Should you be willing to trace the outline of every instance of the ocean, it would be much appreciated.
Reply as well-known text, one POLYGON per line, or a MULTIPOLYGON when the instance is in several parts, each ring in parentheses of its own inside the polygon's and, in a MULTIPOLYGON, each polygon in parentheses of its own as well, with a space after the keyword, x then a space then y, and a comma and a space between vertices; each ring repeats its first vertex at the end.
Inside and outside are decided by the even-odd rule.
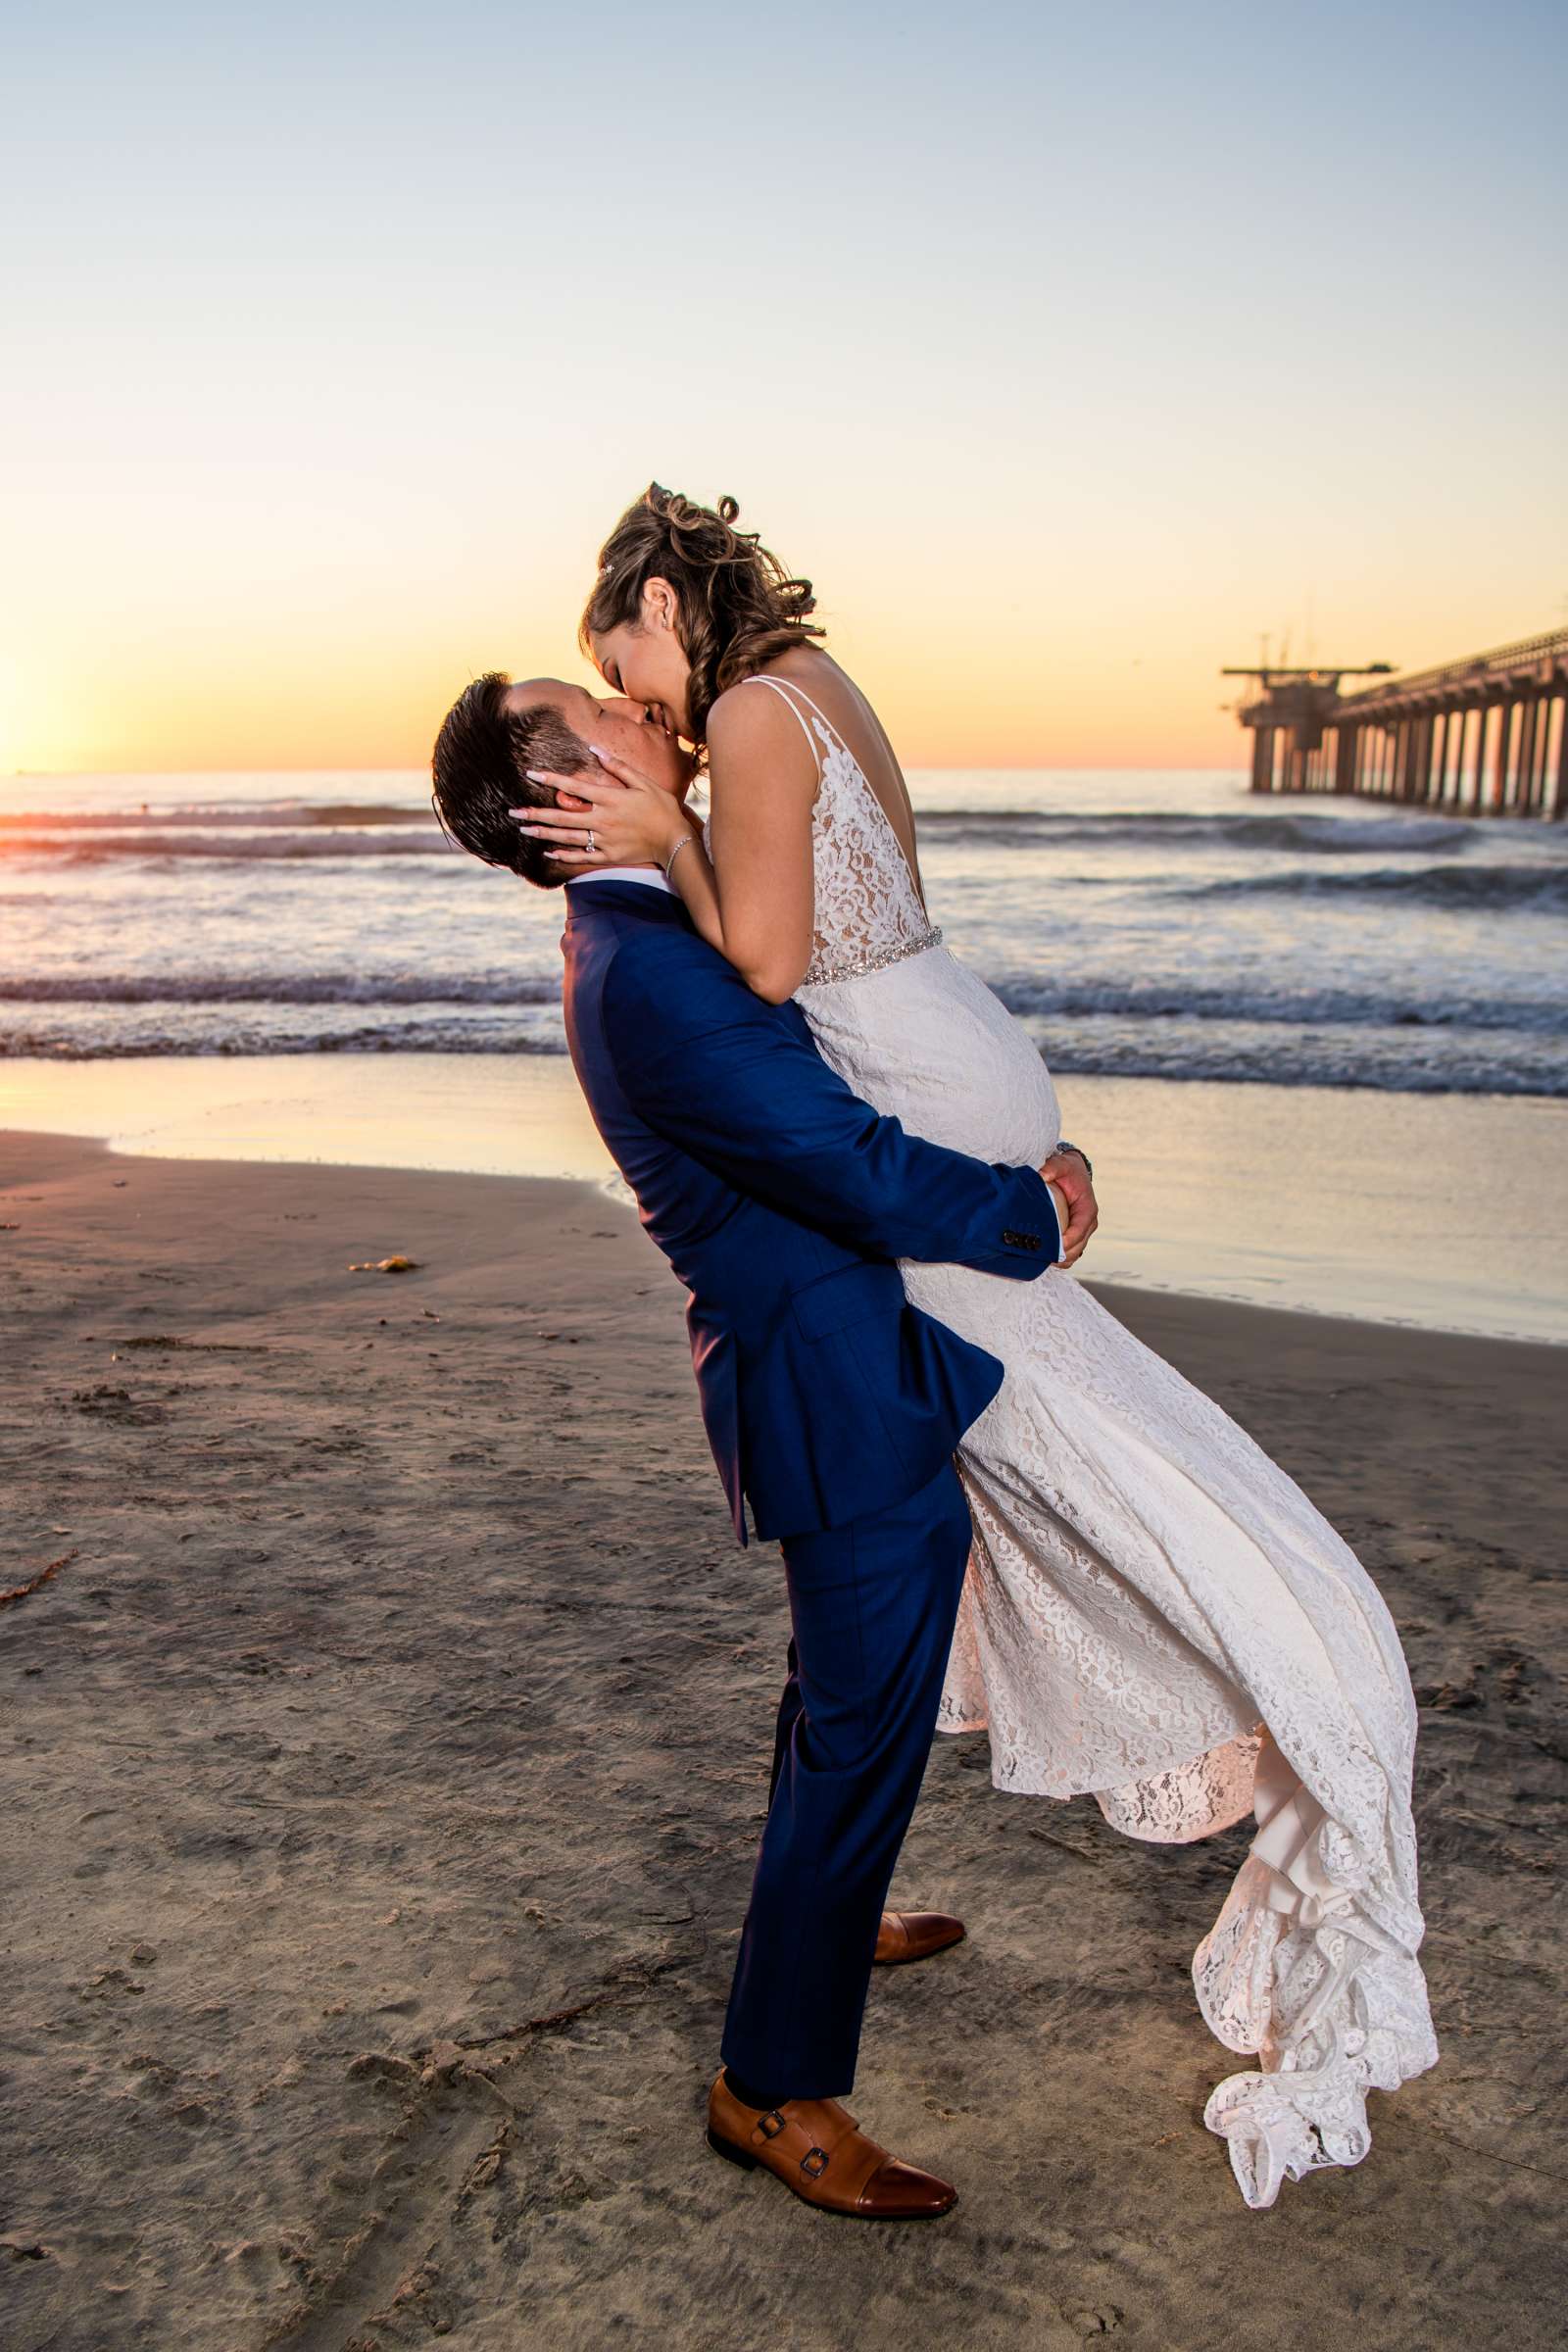
MULTIPOLYGON (((928 901, 949 941, 1024 1021, 1056 1072, 1462 1093, 1568 1096, 1568 830, 1538 822, 1462 820, 1361 803, 1253 798, 1233 774, 927 772, 912 775, 928 901)), ((447 846, 418 774, 15 777, 0 789, 0 1051, 46 1058, 268 1053, 564 1053, 559 1005, 559 902, 447 846)))
MULTIPOLYGON (((1094 1152, 1103 1217, 1085 1273, 1262 1303, 1516 1336, 1568 1340, 1568 827, 1457 819, 1365 803, 1253 797, 1228 772, 911 773, 932 916, 1025 1024, 1056 1075, 1067 1129, 1094 1152)), ((419 773, 18 777, 0 785, 0 1124, 104 1136, 117 1150, 612 1178, 571 1081, 559 1006, 562 900, 453 851, 435 824, 419 773)))

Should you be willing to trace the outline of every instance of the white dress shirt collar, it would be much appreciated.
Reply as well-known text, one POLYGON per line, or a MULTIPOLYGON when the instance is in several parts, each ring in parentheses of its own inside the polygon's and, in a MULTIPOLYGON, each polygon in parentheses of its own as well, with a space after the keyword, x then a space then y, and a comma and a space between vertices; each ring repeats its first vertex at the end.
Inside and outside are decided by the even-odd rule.
POLYGON ((660 868, 622 866, 598 868, 567 877, 566 887, 571 888, 586 883, 601 881, 630 882, 644 885, 675 896, 674 887, 660 868))

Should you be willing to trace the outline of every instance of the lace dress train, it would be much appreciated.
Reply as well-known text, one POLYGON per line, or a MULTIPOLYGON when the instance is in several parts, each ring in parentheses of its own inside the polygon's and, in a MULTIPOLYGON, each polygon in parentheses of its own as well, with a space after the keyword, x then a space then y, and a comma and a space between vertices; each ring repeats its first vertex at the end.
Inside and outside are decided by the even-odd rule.
MULTIPOLYGON (((988 1729, 997 1787, 1050 1797, 1093 1792, 1110 1824, 1135 1838, 1185 1842, 1255 1816, 1258 1835, 1192 1966, 1201 2014, 1224 2046, 1259 2062, 1220 2082, 1204 2110, 1250 2205, 1271 2205, 1284 2179, 1360 2160, 1369 2145, 1366 2091, 1395 2088, 1438 2056, 1417 1951, 1422 1937, 1410 1795, 1416 1713, 1403 1655, 1387 1606, 1353 1553, 1295 1483, 1238 1425, 1061 1271, 1022 1284, 957 1267, 903 1264, 909 1298, 1005 1362, 1007 1379, 959 1450, 975 1535, 939 1721, 946 1732, 988 1729)), ((814 817, 817 944, 798 1000, 826 1057, 864 1098, 916 1133, 989 1160, 1039 1163, 1060 1137, 1054 1091, 1039 1053, 992 992, 940 944, 891 824, 841 736, 794 683, 761 678, 791 704, 817 755, 821 777, 814 817)))
MULTIPOLYGON (((1192 1966, 1200 2008, 1221 2043, 1261 2063, 1219 2083, 1204 2119, 1225 2139, 1247 2202, 1271 2205, 1283 2179, 1360 2160, 1370 2144, 1365 2093, 1393 2089, 1437 2059, 1418 1949, 1422 1936, 1409 1797, 1416 1716, 1402 1654, 1386 1607, 1354 1555, 1283 1471, 1222 1410, 1143 1345, 1070 1277, 1030 1286, 1053 1295, 1005 1334, 1009 1379, 959 1452, 976 1537, 939 1721, 950 1732, 988 1726, 999 1788, 1059 1796, 1092 1791, 1110 1825, 1137 1838, 1188 1842, 1255 1815, 1259 1833, 1192 1966)), ((961 1310, 943 1269, 905 1268, 910 1297, 946 1320, 961 1310)), ((996 1348, 998 1323, 979 1320, 970 1335, 996 1348)))

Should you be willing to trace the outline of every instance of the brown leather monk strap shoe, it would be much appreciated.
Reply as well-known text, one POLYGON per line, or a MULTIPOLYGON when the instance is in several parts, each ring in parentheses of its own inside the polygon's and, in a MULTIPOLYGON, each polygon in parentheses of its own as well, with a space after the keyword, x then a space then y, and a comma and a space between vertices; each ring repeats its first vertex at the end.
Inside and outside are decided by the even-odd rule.
POLYGON ((932 1912, 883 1912, 874 1953, 875 1964, 898 1964, 918 1961, 960 1940, 966 1933, 962 1922, 956 1917, 932 1912))
POLYGON ((835 2099, 791 2099, 771 2111, 744 2106, 729 2089, 721 2072, 710 2092, 708 2141, 715 2152, 745 2169, 767 2168, 804 2201, 822 2210, 856 2218, 894 2220, 934 2219, 950 2211, 957 2201, 957 2190, 934 2175, 898 2160, 858 2129, 854 2118, 835 2099))

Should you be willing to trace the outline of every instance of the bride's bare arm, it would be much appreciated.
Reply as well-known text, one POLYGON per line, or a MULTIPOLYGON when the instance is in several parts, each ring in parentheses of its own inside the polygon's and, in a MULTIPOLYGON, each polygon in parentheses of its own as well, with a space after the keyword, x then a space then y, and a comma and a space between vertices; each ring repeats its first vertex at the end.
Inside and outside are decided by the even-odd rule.
POLYGON ((811 814, 819 775, 795 716, 775 695, 733 688, 714 703, 709 721, 711 865, 705 858, 691 878, 680 873, 702 845, 679 854, 671 877, 685 896, 689 885, 710 892, 718 935, 708 931, 692 899, 686 900, 694 919, 760 996, 781 1003, 801 984, 811 954, 814 914, 811 814))

